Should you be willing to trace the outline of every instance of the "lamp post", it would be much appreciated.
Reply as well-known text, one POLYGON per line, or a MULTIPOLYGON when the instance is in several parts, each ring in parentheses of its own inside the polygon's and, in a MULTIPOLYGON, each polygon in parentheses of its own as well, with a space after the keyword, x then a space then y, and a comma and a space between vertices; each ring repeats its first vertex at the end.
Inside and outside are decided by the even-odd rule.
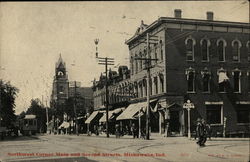
POLYGON ((187 102, 183 104, 183 108, 187 109, 188 113, 188 138, 191 139, 190 122, 190 110, 196 107, 194 106, 193 102, 192 104, 190 100, 187 100, 187 102))

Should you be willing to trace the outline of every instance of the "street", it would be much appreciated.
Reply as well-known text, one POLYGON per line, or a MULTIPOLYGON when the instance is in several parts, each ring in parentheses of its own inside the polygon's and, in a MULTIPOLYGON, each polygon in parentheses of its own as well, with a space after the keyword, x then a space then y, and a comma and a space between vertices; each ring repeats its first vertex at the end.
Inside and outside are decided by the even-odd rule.
POLYGON ((130 136, 125 136, 117 139, 112 134, 110 138, 108 138, 104 135, 96 136, 94 135, 90 136, 82 135, 78 136, 72 135, 41 135, 26 137, 20 137, 10 140, 7 139, 0 142, 0 161, 35 161, 39 162, 52 161, 72 161, 76 162, 83 161, 240 161, 244 162, 249 161, 249 138, 212 138, 212 141, 208 140, 205 147, 198 147, 194 140, 189 140, 185 137, 173 137, 165 138, 157 134, 152 134, 151 139, 152 140, 134 139, 130 136))

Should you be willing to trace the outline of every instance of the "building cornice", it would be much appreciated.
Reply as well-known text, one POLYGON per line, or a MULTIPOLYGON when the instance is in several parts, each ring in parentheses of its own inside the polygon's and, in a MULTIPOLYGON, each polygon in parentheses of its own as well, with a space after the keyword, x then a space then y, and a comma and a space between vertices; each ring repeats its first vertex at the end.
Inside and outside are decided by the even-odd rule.
POLYGON ((187 19, 181 18, 181 19, 166 17, 160 17, 146 28, 141 34, 135 35, 125 42, 127 45, 131 43, 139 38, 143 36, 145 36, 146 33, 151 31, 155 29, 154 28, 164 23, 185 24, 188 25, 200 25, 222 27, 232 27, 248 29, 250 30, 250 23, 237 22, 221 21, 200 20, 198 19, 187 19))

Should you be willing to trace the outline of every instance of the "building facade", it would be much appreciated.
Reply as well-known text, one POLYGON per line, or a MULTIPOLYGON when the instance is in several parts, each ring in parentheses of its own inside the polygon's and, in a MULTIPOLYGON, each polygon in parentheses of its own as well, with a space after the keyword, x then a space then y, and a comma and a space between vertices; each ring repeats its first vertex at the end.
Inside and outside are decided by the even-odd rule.
MULTIPOLYGON (((207 11, 207 19, 203 20, 185 19, 181 17, 181 10, 175 10, 175 18, 161 17, 151 24, 147 26, 142 22, 140 27, 136 31, 135 35, 126 42, 129 48, 130 56, 131 81, 134 92, 137 96, 133 100, 136 102, 145 102, 147 93, 145 61, 136 58, 152 58, 150 73, 150 99, 158 99, 158 125, 160 134, 168 131, 182 135, 187 134, 187 112, 183 108, 183 104, 189 99, 195 105, 195 109, 191 110, 191 131, 194 131, 197 118, 204 118, 211 126, 215 135, 225 134, 230 135, 239 132, 249 132, 250 104, 250 78, 249 74, 250 66, 249 29, 249 23, 227 22, 213 20, 213 13, 207 11), (149 56, 147 55, 146 36, 147 32, 149 35, 149 56)), ((152 127, 157 127, 157 125, 152 125, 152 127)))

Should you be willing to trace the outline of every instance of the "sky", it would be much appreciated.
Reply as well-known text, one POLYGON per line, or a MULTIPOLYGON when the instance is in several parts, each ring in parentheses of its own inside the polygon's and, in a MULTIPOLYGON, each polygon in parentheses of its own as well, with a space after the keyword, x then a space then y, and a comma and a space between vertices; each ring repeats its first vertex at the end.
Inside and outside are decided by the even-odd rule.
POLYGON ((53 78, 55 74, 55 66, 60 54, 65 62, 70 81, 80 81, 82 86, 92 86, 92 82, 95 78, 99 78, 101 72, 105 71, 104 66, 98 65, 95 56, 95 47, 94 40, 99 39, 98 49, 100 57, 111 57, 115 59, 115 66, 110 67, 116 71, 119 65, 128 65, 129 59, 129 51, 125 41, 132 37, 143 19, 145 24, 150 24, 160 17, 173 17, 174 9, 182 9, 182 18, 202 19, 206 19, 206 12, 210 11, 214 12, 214 19, 221 21, 249 22, 249 3, 245 0, 243 1, 157 1, 131 1, 109 2, 105 1, 83 2, 0 2, 0 79, 8 81, 19 89, 18 96, 16 100, 16 115, 27 109, 32 98, 40 98, 44 104, 49 103, 52 88, 53 78))

